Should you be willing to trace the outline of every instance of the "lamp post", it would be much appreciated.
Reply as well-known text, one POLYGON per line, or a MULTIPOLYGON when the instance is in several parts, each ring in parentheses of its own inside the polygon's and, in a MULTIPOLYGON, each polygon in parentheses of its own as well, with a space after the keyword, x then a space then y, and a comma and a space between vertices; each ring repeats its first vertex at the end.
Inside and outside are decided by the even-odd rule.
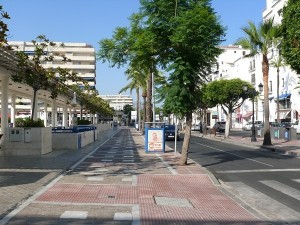
POLYGON ((255 114, 254 109, 254 97, 256 94, 255 90, 248 90, 248 88, 245 84, 245 86, 243 86, 243 90, 246 92, 248 92, 252 95, 254 96, 251 98, 252 104, 252 125, 251 129, 252 133, 251 138, 251 142, 255 142, 257 141, 255 132, 255 128, 254 121, 255 123, 254 112, 255 114))
MULTIPOLYGON (((261 94, 263 91, 263 85, 261 82, 258 86, 259 93, 261 94)), ((262 109, 262 115, 263 113, 262 117, 263 119, 262 120, 264 124, 264 101, 262 101, 263 106, 262 109)))
POLYGON ((73 98, 71 102, 71 106, 73 107, 73 114, 72 121, 72 125, 75 125, 74 121, 75 117, 74 119, 75 115, 75 108, 77 105, 76 96, 76 92, 73 93, 73 98))

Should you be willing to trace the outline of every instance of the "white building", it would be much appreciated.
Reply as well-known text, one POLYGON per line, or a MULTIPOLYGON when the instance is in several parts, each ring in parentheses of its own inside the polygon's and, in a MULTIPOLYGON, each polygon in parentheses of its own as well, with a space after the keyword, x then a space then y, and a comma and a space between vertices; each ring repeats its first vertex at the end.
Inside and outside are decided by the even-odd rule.
POLYGON ((133 105, 133 98, 128 95, 124 95, 118 94, 120 95, 100 95, 101 98, 109 103, 110 107, 118 111, 123 110, 124 106, 127 105, 133 105))
MULTIPOLYGON (((56 46, 47 48, 47 53, 63 55, 71 60, 64 65, 60 57, 54 57, 54 60, 51 62, 46 62, 43 66, 45 69, 50 67, 55 68, 59 67, 68 69, 72 72, 76 72, 77 76, 81 77, 87 81, 90 86, 95 88, 96 82, 96 62, 95 49, 91 45, 84 43, 63 43, 63 48, 60 42, 55 42, 56 46)), ((57 109, 58 117, 54 118, 49 111, 51 109, 52 101, 46 102, 38 100, 37 105, 38 107, 35 113, 38 114, 33 116, 44 120, 45 126, 54 126, 62 124, 62 107, 58 102, 57 109)), ((17 96, 16 107, 16 117, 22 117, 30 115, 32 106, 31 99, 27 98, 24 96, 17 96)), ((16 51, 23 51, 30 56, 34 53, 34 46, 32 42, 16 41, 11 41, 7 43, 16 51)), ((70 80, 67 84, 73 84, 70 80)))
MULTIPOLYGON (((241 49, 237 46, 229 46, 227 47, 221 47, 226 51, 218 57, 218 67, 216 71, 212 76, 212 80, 219 79, 228 79, 239 78, 250 83, 258 90, 258 84, 263 83, 262 66, 262 58, 260 54, 253 57, 244 57, 245 50, 241 49)), ((279 69, 279 116, 281 121, 290 122, 294 122, 299 119, 300 111, 300 90, 295 88, 299 80, 297 74, 291 70, 289 66, 284 66, 279 69)), ((275 122, 277 118, 277 109, 276 105, 277 99, 277 68, 275 68, 270 65, 269 72, 269 92, 270 122, 275 122)), ((263 14, 263 20, 274 18, 275 23, 280 23, 282 19, 282 9, 287 0, 267 0, 267 6, 263 14)), ((241 128, 246 122, 252 119, 252 110, 253 112, 252 102, 247 101, 242 106, 232 117, 232 126, 241 128)), ((264 121, 263 100, 263 92, 255 103, 254 110, 254 116, 255 120, 264 121)), ((218 121, 225 121, 226 119, 221 109, 217 108, 211 109, 210 116, 211 119, 213 114, 218 114, 218 121)), ((278 57, 278 52, 274 50, 267 55, 270 63, 278 57)))
MULTIPOLYGON (((63 55, 72 61, 66 63, 62 65, 61 58, 54 59, 53 62, 48 62, 42 66, 45 68, 49 68, 50 67, 55 68, 59 67, 68 69, 73 72, 77 73, 78 76, 81 77, 87 81, 91 87, 95 87, 96 83, 96 62, 95 49, 91 45, 84 43, 63 43, 63 48, 59 42, 53 42, 58 46, 52 47, 47 48, 48 53, 57 53, 63 55)), ((29 55, 34 53, 34 46, 32 42, 15 41, 11 41, 7 43, 17 51, 23 51, 29 55)))

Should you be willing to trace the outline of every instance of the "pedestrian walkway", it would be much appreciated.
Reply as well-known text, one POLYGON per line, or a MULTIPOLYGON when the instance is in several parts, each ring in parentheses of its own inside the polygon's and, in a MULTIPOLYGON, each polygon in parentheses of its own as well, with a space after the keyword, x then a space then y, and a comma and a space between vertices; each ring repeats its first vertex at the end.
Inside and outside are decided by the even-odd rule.
MULTIPOLYGON (((47 165, 51 161, 52 165, 45 166, 42 159, 37 163, 32 161, 33 165, 30 169, 29 162, 25 163, 26 169, 18 168, 18 163, 14 161, 14 166, 9 166, 12 161, 6 162, 6 168, 2 167, 1 172, 7 178, 0 181, 0 191, 14 189, 8 195, 7 200, 20 192, 27 192, 18 198, 22 198, 17 205, 11 206, 14 210, 8 213, 1 211, 0 225, 35 224, 77 224, 151 225, 206 224, 270 224, 260 220, 257 212, 253 212, 240 202, 235 200, 221 188, 214 178, 209 176, 206 170, 189 159, 187 167, 178 165, 180 155, 167 148, 165 153, 145 153, 143 136, 134 129, 121 129, 113 137, 82 150, 79 154, 82 159, 70 167, 71 159, 63 165, 60 155, 49 160, 50 156, 44 157, 47 165), (15 170, 19 176, 24 178, 19 184, 15 174, 5 174, 15 170), (27 173, 39 173, 32 176, 20 176, 23 171, 27 173), (66 171, 61 170, 64 165, 69 165, 66 171), (24 201, 25 197, 33 194, 28 200, 24 201), (28 188, 29 185, 35 186, 35 190, 28 188)), ((13 159, 23 161, 20 157, 13 159)), ((1 195, 1 209, 3 203, 1 195)))
MULTIPOLYGON (((264 146, 263 143, 263 137, 256 137, 257 141, 253 142, 251 141, 251 137, 250 135, 246 136, 241 136, 236 134, 236 132, 231 132, 229 138, 225 139, 223 134, 216 134, 216 136, 208 134, 206 135, 201 134, 198 132, 193 132, 194 135, 214 140, 222 141, 231 143, 239 145, 244 145, 252 147, 263 150, 267 150, 279 153, 285 155, 293 157, 300 157, 300 140, 294 140, 276 139, 272 139, 272 145, 270 146, 264 146)), ((238 130, 233 130, 236 131, 238 130)))

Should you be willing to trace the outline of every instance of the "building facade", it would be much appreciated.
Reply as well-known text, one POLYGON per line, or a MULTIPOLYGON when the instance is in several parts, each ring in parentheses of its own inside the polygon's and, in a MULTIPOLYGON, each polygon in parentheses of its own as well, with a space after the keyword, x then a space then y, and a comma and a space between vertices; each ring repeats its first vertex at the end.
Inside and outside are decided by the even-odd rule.
MULTIPOLYGON (((113 121, 115 121, 121 124, 124 124, 125 119, 126 120, 125 116, 126 116, 123 111, 124 106, 127 105, 133 106, 133 98, 127 95, 123 95, 119 94, 120 95, 100 95, 100 96, 103 100, 107 101, 112 109, 114 109, 113 121)), ((104 121, 108 120, 107 118, 103 117, 100 114, 100 120, 104 121)))
MULTIPOLYGON (((289 122, 293 123, 299 120, 300 110, 300 89, 295 89, 299 81, 298 75, 287 65, 280 67, 278 71, 276 67, 272 66, 272 62, 278 58, 278 49, 273 49, 268 53, 268 58, 270 63, 269 72, 269 92, 270 122, 277 122, 277 101, 279 101, 279 116, 280 122, 289 122), (277 83, 279 86, 279 97, 277 100, 277 83)), ((238 46, 226 46, 221 48, 225 51, 217 58, 217 67, 215 71, 211 76, 211 80, 240 78, 240 79, 250 82, 259 92, 258 85, 263 84, 262 65, 262 55, 257 55, 253 57, 245 57, 248 50, 243 49, 238 46)), ((250 121, 252 121, 252 116, 257 121, 264 121, 264 106, 263 108, 264 98, 263 94, 261 92, 254 103, 254 111, 252 102, 247 100, 232 116, 232 127, 240 128, 250 121)), ((287 1, 288 0, 267 0, 266 8, 263 13, 263 20, 274 18, 274 22, 278 24, 282 21, 282 10, 287 1)), ((221 107, 216 107, 209 110, 209 125, 213 125, 215 121, 225 121, 226 119, 221 107)))
MULTIPOLYGON (((76 73, 78 77, 81 77, 88 82, 89 86, 94 87, 95 89, 96 81, 96 56, 95 49, 91 45, 84 43, 63 43, 63 48, 59 42, 53 42, 58 46, 52 47, 48 47, 46 53, 50 53, 63 55, 71 60, 65 64, 62 63, 60 58, 55 59, 51 62, 46 62, 43 66, 45 69, 50 67, 55 68, 59 67, 68 69, 71 71, 76 73)), ((14 50, 19 51, 23 51, 29 55, 29 56, 34 53, 34 46, 32 42, 14 41, 7 42, 14 50)), ((71 84, 71 82, 68 83, 71 84)))
MULTIPOLYGON (((68 69, 72 72, 76 73, 78 77, 80 77, 87 81, 89 85, 94 89, 96 85, 96 60, 95 49, 91 45, 84 43, 63 43, 63 47, 61 42, 54 42, 56 46, 47 48, 45 54, 54 54, 63 55, 71 60, 66 63, 62 63, 61 57, 54 57, 54 60, 51 62, 45 62, 42 66, 45 68, 55 68, 59 67, 68 69)), ((62 125, 63 116, 62 109, 63 106, 60 106, 59 103, 55 103, 55 107, 57 111, 57 116, 53 116, 49 111, 53 106, 52 102, 40 101, 38 98, 37 105, 37 110, 34 112, 38 115, 34 115, 34 117, 41 118, 44 122, 45 126, 53 126, 62 125)), ((32 105, 31 99, 24 96, 17 96, 16 107, 16 117, 28 117, 31 112, 32 105)), ((34 54, 34 46, 32 42, 16 41, 11 41, 7 43, 16 51, 23 51, 30 56, 34 54)), ((68 124, 72 123, 70 117, 68 120, 68 124)), ((72 84, 72 81, 67 81, 67 84, 72 84)))
POLYGON ((118 94, 120 95, 100 95, 101 98, 109 103, 110 107, 117 111, 122 111, 125 105, 129 105, 133 106, 133 98, 128 95, 124 95, 118 94))

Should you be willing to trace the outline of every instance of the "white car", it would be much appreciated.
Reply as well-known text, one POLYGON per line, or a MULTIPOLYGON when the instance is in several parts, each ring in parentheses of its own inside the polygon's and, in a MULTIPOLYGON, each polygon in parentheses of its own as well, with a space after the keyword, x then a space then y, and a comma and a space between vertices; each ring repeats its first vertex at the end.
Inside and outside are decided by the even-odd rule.
POLYGON ((191 130, 194 131, 200 131, 201 129, 201 125, 199 124, 193 124, 191 130))
POLYGON ((252 127, 252 123, 248 123, 242 127, 242 130, 246 131, 250 131, 252 127))
MULTIPOLYGON (((252 128, 252 122, 248 122, 247 124, 242 127, 242 130, 246 131, 250 131, 252 128)), ((262 121, 255 121, 254 124, 255 128, 262 128, 263 126, 263 125, 262 121)))

